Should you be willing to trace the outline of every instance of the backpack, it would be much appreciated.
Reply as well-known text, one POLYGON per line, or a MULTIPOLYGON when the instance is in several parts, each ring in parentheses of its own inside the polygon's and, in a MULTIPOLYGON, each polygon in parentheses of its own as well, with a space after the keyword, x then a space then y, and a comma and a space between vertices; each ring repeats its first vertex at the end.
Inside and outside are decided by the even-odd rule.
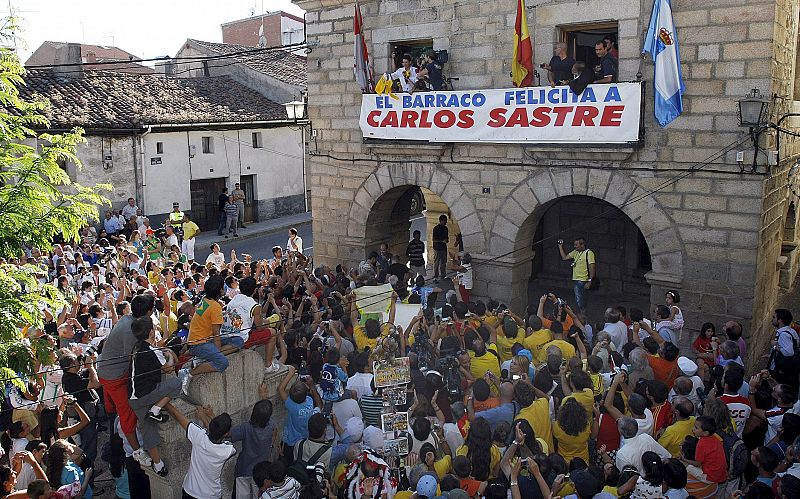
POLYGON ((724 449, 728 463, 728 480, 732 480, 737 479, 742 476, 750 460, 750 453, 745 444, 735 433, 717 432, 723 441, 724 449))
MULTIPOLYGON (((309 488, 316 480, 316 476, 312 476, 314 472, 308 470, 309 467, 313 468, 319 460, 332 446, 325 444, 307 461, 300 459, 296 459, 287 469, 287 475, 297 480, 303 489, 309 488)), ((303 446, 307 440, 305 439, 299 442, 299 447, 297 453, 298 457, 303 455, 303 446)))
POLYGON ((344 392, 341 386, 341 382, 338 378, 338 371, 336 365, 325 364, 321 371, 319 383, 320 389, 327 394, 338 394, 340 397, 344 392))

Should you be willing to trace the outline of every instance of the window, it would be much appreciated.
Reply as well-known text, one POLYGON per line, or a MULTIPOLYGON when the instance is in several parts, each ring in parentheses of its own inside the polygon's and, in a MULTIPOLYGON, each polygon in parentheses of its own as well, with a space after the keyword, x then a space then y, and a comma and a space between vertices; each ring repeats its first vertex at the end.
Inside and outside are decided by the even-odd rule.
POLYGON ((402 67, 402 59, 405 53, 412 56, 415 66, 420 67, 424 62, 424 58, 425 52, 433 49, 433 42, 431 38, 425 40, 407 41, 397 42, 393 45, 392 54, 392 65, 389 69, 389 72, 392 72, 398 68, 402 67))
POLYGON ((560 41, 567 43, 567 53, 577 61, 581 61, 586 63, 587 68, 593 68, 599 64, 599 60, 595 53, 595 43, 599 40, 609 37, 613 42, 612 55, 615 54, 618 60, 617 42, 618 38, 618 23, 615 21, 611 22, 595 23, 560 26, 561 36, 560 41))
POLYGON ((213 154, 214 150, 213 137, 202 137, 202 152, 205 154, 213 154))
POLYGON ((262 137, 262 133, 260 132, 252 132, 252 147, 255 148, 259 148, 263 147, 262 137))
POLYGON ((163 154, 163 142, 156 142, 156 154, 163 154))

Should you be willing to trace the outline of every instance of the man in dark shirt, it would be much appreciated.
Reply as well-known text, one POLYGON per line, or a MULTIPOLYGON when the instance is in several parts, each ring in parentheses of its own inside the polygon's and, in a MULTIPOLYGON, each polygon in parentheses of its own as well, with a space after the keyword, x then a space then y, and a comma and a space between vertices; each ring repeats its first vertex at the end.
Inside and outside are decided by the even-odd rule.
POLYGON ((582 94, 586 87, 594 81, 594 72, 587 68, 584 62, 578 61, 573 65, 572 74, 575 77, 568 84, 572 91, 577 95, 582 94))
POLYGON ((618 71, 616 63, 613 57, 611 56, 607 47, 603 40, 598 40, 595 45, 595 51, 600 63, 595 68, 595 75, 596 79, 593 83, 613 83, 618 81, 618 71))
POLYGON ((59 364, 63 371, 62 384, 64 392, 73 396, 90 418, 89 424, 79 432, 81 440, 81 448, 91 464, 97 456, 98 419, 104 416, 102 406, 99 402, 99 398, 95 390, 101 386, 94 365, 96 361, 96 354, 92 353, 88 354, 83 365, 74 354, 65 355, 59 360, 59 364))
POLYGON ((227 216, 225 211, 225 207, 228 201, 229 197, 227 193, 229 188, 223 187, 222 191, 218 198, 218 208, 220 219, 218 231, 218 235, 222 236, 226 221, 227 216))
POLYGON ((554 48, 554 55, 550 60, 549 64, 543 65, 543 68, 548 70, 548 79, 552 87, 553 86, 564 84, 572 80, 572 67, 575 62, 575 60, 567 55, 567 45, 563 42, 558 42, 554 48))
POLYGON ((446 274, 447 252, 447 245, 449 241, 449 233, 447 225, 448 218, 444 214, 439 217, 439 223, 434 227, 432 232, 433 246, 435 252, 434 267, 434 280, 440 277, 444 278, 446 274))
POLYGON ((421 241, 421 233, 419 230, 415 230, 412 235, 413 239, 409 243, 406 251, 406 255, 409 259, 409 263, 411 270, 416 274, 412 277, 419 275, 425 276, 426 273, 424 256, 425 250, 425 243, 421 241))
POLYGON ((444 81, 442 71, 442 67, 437 60, 437 53, 433 50, 428 50, 425 55, 426 59, 425 67, 418 72, 419 75, 426 76, 430 85, 434 91, 444 90, 444 81))

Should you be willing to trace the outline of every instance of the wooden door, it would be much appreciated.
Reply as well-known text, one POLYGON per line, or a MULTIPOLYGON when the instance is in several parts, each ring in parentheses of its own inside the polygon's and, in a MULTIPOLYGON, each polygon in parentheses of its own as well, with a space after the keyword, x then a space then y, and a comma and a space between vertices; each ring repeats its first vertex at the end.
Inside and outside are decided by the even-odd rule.
POLYGON ((257 207, 254 194, 255 175, 242 175, 240 178, 240 187, 245 193, 245 199, 244 222, 247 223, 252 223, 257 221, 257 207))
POLYGON ((225 187, 225 178, 214 178, 212 179, 192 180, 190 184, 192 209, 191 214, 193 221, 204 231, 217 230, 219 223, 218 198, 223 187, 225 187))

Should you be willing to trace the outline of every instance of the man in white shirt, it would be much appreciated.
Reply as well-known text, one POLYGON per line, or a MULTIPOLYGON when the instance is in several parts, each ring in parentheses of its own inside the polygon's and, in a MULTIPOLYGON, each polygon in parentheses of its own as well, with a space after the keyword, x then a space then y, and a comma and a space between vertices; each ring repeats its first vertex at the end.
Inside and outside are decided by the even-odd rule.
POLYGON ((775 336, 772 342, 772 349, 769 362, 769 370, 772 378, 780 383, 784 383, 788 384, 796 389, 798 385, 798 371, 800 371, 800 367, 792 364, 791 359, 795 353, 795 345, 800 345, 800 338, 791 326, 793 319, 791 312, 785 309, 776 309, 773 313, 772 320, 772 324, 776 329, 775 336))
POLYGON ((107 211, 103 223, 103 227, 107 235, 113 235, 117 233, 122 228, 117 217, 113 215, 111 211, 107 211))
POLYGON ((399 80, 403 92, 411 93, 418 78, 416 68, 412 66, 413 59, 411 55, 406 53, 402 57, 402 66, 390 75, 393 80, 399 80))
POLYGON ((134 198, 130 197, 127 204, 122 208, 122 215, 126 221, 131 219, 132 217, 136 217, 139 209, 135 202, 134 198))
POLYGON ((614 308, 607 308, 605 314, 605 323, 603 331, 606 331, 611 337, 612 342, 617 352, 622 353, 624 345, 628 343, 628 338, 627 327, 624 322, 620 320, 620 314, 618 310, 614 308))
POLYGON ((171 249, 173 245, 176 246, 180 246, 177 236, 174 232, 173 226, 168 225, 166 228, 166 241, 167 248, 171 249))
POLYGON ((287 242, 287 251, 301 253, 303 253, 303 245, 302 238, 298 234, 297 228, 289 228, 289 238, 287 242))
POLYGON ((650 451, 654 452, 664 459, 670 458, 671 454, 647 433, 637 434, 639 427, 636 421, 630 417, 624 417, 619 419, 617 423, 619 431, 622 437, 622 445, 616 455, 616 466, 620 471, 627 465, 631 465, 641 472, 642 470, 642 456, 645 452, 650 451))

